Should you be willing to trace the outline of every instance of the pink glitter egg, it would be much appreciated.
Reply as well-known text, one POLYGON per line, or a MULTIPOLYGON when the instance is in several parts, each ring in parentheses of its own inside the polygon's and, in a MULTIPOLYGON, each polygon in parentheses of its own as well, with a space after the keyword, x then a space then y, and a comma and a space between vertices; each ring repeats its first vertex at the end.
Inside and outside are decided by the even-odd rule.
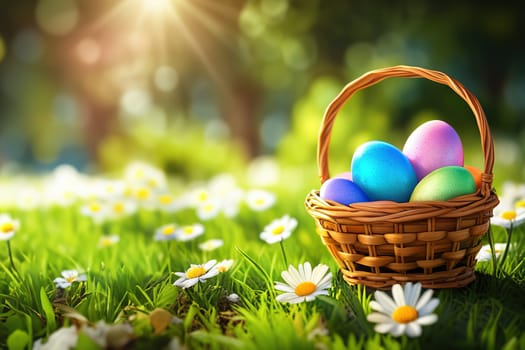
POLYGON ((403 148, 403 154, 410 160, 419 180, 436 169, 447 166, 464 166, 464 154, 461 140, 459 136, 452 126, 445 122, 440 120, 432 120, 422 124, 411 133, 407 139, 403 148))

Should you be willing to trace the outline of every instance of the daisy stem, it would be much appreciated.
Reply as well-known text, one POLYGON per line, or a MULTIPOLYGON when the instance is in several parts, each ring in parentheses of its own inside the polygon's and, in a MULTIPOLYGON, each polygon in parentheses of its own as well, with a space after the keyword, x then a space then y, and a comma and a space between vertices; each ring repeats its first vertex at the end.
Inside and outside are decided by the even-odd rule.
POLYGON ((493 266, 493 277, 496 277, 497 273, 497 263, 496 259, 494 243, 492 235, 492 228, 493 227, 489 226, 488 237, 489 245, 491 249, 492 260, 493 266))
POLYGON ((9 258, 11 266, 13 270, 17 275, 18 273, 18 272, 14 264, 10 242, 10 240, 7 240, 7 245, 9 258))
POLYGON ((170 240, 168 240, 166 241, 167 245, 167 252, 168 268, 168 273, 170 273, 172 271, 171 266, 170 248, 170 240))
POLYGON ((283 242, 283 240, 282 240, 278 243, 280 243, 281 250, 283 257, 284 262, 285 264, 285 268, 289 267, 288 266, 288 263, 284 247, 283 242))
POLYGON ((510 226, 507 231, 507 243, 504 250, 503 255, 499 264, 500 266, 500 270, 503 269, 503 265, 506 259, 507 255, 510 245, 513 229, 513 224, 511 221, 510 226))

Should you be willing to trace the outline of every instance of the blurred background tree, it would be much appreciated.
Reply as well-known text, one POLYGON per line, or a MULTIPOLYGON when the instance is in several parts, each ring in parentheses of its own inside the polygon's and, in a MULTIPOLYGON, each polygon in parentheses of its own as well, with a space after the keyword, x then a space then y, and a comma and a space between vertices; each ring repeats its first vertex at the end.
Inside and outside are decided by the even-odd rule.
MULTIPOLYGON (((525 15, 524 6, 519 1, 475 3, 403 1, 380 4, 368 1, 321 0, 90 0, 20 0, 16 2, 3 1, 0 25, 0 156, 4 164, 16 164, 33 169, 47 169, 65 161, 81 169, 113 170, 133 158, 144 158, 182 175, 203 177, 221 170, 233 170, 258 155, 275 154, 285 165, 314 167, 317 131, 324 110, 344 84, 371 69, 398 64, 418 65, 440 70, 458 79, 481 100, 496 140, 497 168, 509 178, 524 179, 525 164, 521 155, 525 148, 525 100, 521 96, 525 89, 524 45, 520 31, 525 15)), ((416 125, 427 119, 445 119, 461 134, 470 164, 481 166, 478 132, 468 107, 448 89, 429 82, 394 79, 355 95, 342 112, 335 126, 330 155, 336 171, 346 171, 354 148, 368 139, 383 139, 402 147, 403 141, 416 125)))

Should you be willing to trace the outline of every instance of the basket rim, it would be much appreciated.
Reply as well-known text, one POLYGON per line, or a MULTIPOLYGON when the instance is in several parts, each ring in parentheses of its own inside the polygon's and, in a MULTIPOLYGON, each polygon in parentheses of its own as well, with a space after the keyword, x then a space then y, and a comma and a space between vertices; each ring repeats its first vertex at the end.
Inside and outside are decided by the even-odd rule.
POLYGON ((457 218, 464 217, 482 212, 486 212, 488 216, 493 216, 492 211, 499 202, 496 192, 492 191, 487 195, 482 195, 479 190, 474 193, 456 197, 446 201, 427 201, 407 202, 377 201, 353 203, 349 205, 345 205, 331 200, 326 200, 321 198, 318 190, 311 190, 308 194, 305 200, 305 206, 308 212, 313 218, 332 222, 337 222, 339 219, 356 221, 362 223, 382 223, 387 222, 400 223, 417 220, 425 220, 438 217, 457 218))
POLYGON ((414 66, 398 65, 369 71, 347 84, 328 106, 325 111, 318 134, 317 155, 317 162, 321 184, 330 178, 328 162, 328 154, 332 128, 336 117, 339 111, 355 92, 376 84, 388 78, 396 77, 409 78, 423 78, 449 87, 460 97, 467 103, 474 115, 480 133, 481 141, 481 146, 484 158, 484 167, 481 177, 481 186, 478 192, 482 197, 491 197, 493 192, 492 188, 494 159, 494 144, 493 140, 484 111, 476 96, 464 87, 460 82, 444 73, 434 70, 414 66))

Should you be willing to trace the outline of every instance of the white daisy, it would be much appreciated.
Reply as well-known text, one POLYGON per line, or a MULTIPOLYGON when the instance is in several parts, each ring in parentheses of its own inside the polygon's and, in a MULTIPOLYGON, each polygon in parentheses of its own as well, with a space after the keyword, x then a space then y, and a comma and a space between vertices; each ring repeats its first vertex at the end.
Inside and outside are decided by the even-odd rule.
POLYGON ((51 183, 46 186, 44 195, 46 204, 51 205, 57 205, 62 207, 66 207, 70 206, 77 200, 78 194, 76 190, 72 187, 68 187, 71 185, 57 184, 51 183))
POLYGON ((125 182, 121 180, 96 179, 92 185, 93 189, 93 193, 95 197, 109 200, 117 198, 121 198, 125 195, 126 186, 125 182))
POLYGON ((384 292, 380 291, 374 292, 375 300, 370 302, 370 306, 375 312, 370 313, 367 317, 368 322, 378 323, 374 328, 377 333, 389 333, 396 337, 405 333, 410 337, 417 337, 421 335, 422 331, 421 326, 433 324, 438 320, 438 316, 432 313, 439 304, 439 299, 432 298, 433 290, 429 289, 420 296, 421 292, 421 283, 417 283, 413 284, 409 282, 403 287, 399 284, 393 285, 392 290, 393 299, 384 292))
POLYGON ((281 218, 273 220, 270 224, 266 226, 261 234, 260 233, 260 238, 270 244, 276 243, 282 241, 286 239, 290 236, 297 225, 297 219, 293 218, 288 215, 286 215, 281 218))
POLYGON ((205 201, 201 202, 199 202, 196 206, 196 213, 199 219, 204 221, 207 220, 214 218, 220 213, 221 207, 219 201, 214 198, 210 198, 205 201))
MULTIPOLYGON (((479 262, 488 261, 492 260, 492 254, 491 250, 490 245, 483 245, 480 250, 476 256, 476 260, 479 262)), ((494 245, 495 255, 496 259, 504 252, 508 244, 504 243, 497 243, 495 244, 494 245)), ((512 248, 512 244, 511 246, 508 248, 512 248)))
POLYGON ((277 296, 276 300, 280 302, 296 303, 312 301, 319 295, 329 295, 327 290, 331 285, 332 275, 327 265, 321 264, 317 265, 313 270, 309 262, 305 262, 304 264, 299 264, 298 269, 290 265, 287 271, 284 271, 280 274, 287 284, 280 282, 275 282, 275 289, 286 292, 277 296))
POLYGON ((175 286, 181 287, 185 289, 191 287, 199 282, 203 283, 208 279, 217 275, 219 272, 217 268, 215 268, 216 260, 211 260, 203 264, 197 265, 191 264, 190 268, 184 272, 175 272, 175 274, 180 277, 174 283, 175 286))
POLYGON ((177 226, 172 223, 161 226, 155 231, 154 240, 157 241, 165 241, 175 239, 177 234, 177 226))
POLYGON ((104 235, 99 239, 98 246, 98 247, 103 248, 112 246, 119 242, 120 238, 118 235, 104 235))
POLYGON ((9 240, 13 237, 20 226, 20 224, 19 220, 16 220, 12 218, 9 214, 0 214, 0 240, 5 240, 5 241, 9 240))
POLYGON ((233 259, 227 259, 229 260, 224 260, 216 264, 215 268, 221 273, 228 271, 231 267, 233 265, 234 261, 233 259))
POLYGON ((494 209, 494 215, 491 219, 491 224, 503 227, 507 229, 513 228, 525 223, 525 200, 520 200, 515 203, 510 203, 504 200, 494 209))
POLYGON ((88 217, 92 218, 95 222, 100 223, 107 219, 109 215, 108 212, 108 208, 105 204, 97 200, 93 200, 83 205, 80 209, 81 214, 88 217))
POLYGON ((265 210, 269 208, 276 202, 276 198, 274 194, 270 192, 263 190, 258 189, 254 189, 247 192, 245 200, 249 208, 256 211, 261 211, 265 210))
POLYGON ((166 188, 167 184, 166 177, 164 173, 161 169, 155 167, 149 164, 141 162, 133 162, 126 167, 124 176, 126 181, 133 186, 139 185, 140 186, 144 186, 154 190, 162 189, 166 188))
POLYGON ((111 217, 113 219, 117 219, 132 215, 137 212, 138 208, 136 202, 126 199, 112 199, 107 205, 108 217, 111 217))
POLYGON ((179 199, 172 194, 167 192, 157 194, 156 199, 156 208, 164 212, 169 213, 173 213, 184 209, 187 205, 186 201, 179 199))
POLYGON ((54 283, 55 283, 57 288, 65 289, 69 287, 75 282, 80 282, 88 280, 85 274, 81 274, 76 270, 65 270, 61 272, 62 277, 58 277, 54 279, 54 283))
POLYGON ((211 251, 216 249, 220 247, 224 244, 224 241, 220 239, 212 239, 208 240, 199 244, 198 246, 201 250, 206 251, 211 251))
POLYGON ((155 195, 154 191, 150 187, 142 185, 138 185, 140 186, 134 186, 130 187, 129 192, 130 192, 133 199, 137 201, 137 203, 138 203, 146 207, 151 207, 154 203, 155 195))
POLYGON ((205 230, 203 225, 196 223, 197 224, 183 226, 177 229, 175 235, 176 235, 176 239, 180 241, 187 241, 192 240, 199 236, 203 234, 205 230))
POLYGON ((186 199, 190 206, 197 208, 197 207, 210 200, 212 196, 210 192, 206 188, 202 187, 197 187, 189 192, 185 195, 186 199))

